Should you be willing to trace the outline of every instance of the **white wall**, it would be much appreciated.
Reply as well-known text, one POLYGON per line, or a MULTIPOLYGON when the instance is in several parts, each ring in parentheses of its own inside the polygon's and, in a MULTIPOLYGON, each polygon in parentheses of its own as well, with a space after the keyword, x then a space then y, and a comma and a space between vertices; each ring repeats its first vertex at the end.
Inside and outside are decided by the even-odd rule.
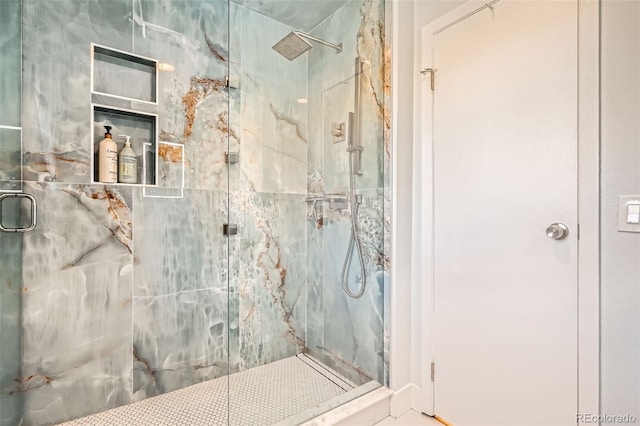
MULTIPOLYGON (((422 53, 422 28, 448 12, 465 3, 467 0, 415 0, 414 13, 414 61, 413 65, 414 91, 413 107, 414 111, 414 132, 415 138, 422 138, 421 120, 422 116, 421 107, 420 84, 422 77, 419 71, 423 62, 422 53)), ((421 383, 423 370, 430 361, 427 354, 423 353, 423 327, 428 326, 421 321, 421 305, 422 299, 419 273, 414 275, 414 288, 412 297, 413 303, 413 341, 414 339, 412 362, 412 382, 421 383)), ((413 194, 417 201, 414 219, 414 232, 416 235, 420 226, 419 220, 421 216, 419 199, 422 192, 420 185, 421 179, 418 174, 414 180, 413 194)), ((420 241, 415 241, 414 248, 414 266, 419 265, 428 253, 423 253, 420 241)), ((413 152, 417 172, 421 152, 413 152)), ((425 394, 419 394, 417 398, 424 398, 425 394)))
POLYGON ((415 405, 413 399, 423 397, 416 391, 421 379, 422 368, 429 363, 427 356, 421 352, 422 328, 420 317, 420 287, 412 276, 412 264, 420 260, 421 253, 415 239, 414 202, 420 188, 413 184, 413 162, 420 154, 413 152, 413 141, 420 130, 418 105, 419 72, 421 46, 420 37, 421 27, 464 2, 459 0, 392 0, 392 31, 393 142, 392 166, 393 180, 393 220, 391 348, 390 360, 391 364, 390 387, 401 393, 392 407, 392 414, 397 416, 415 405))
MULTIPOLYGON (((640 417, 640 234, 624 234, 616 231, 618 194, 640 194, 640 1, 618 0, 602 0, 602 66, 601 73, 602 179, 601 338, 601 412, 610 414, 629 413, 640 417)), ((396 260, 393 264, 396 271, 392 323, 391 386, 397 390, 412 383, 419 384, 421 367, 429 361, 421 351, 422 325, 419 320, 420 287, 414 280, 413 287, 406 280, 406 244, 413 244, 414 262, 421 259, 419 242, 411 238, 412 230, 406 228, 407 209, 412 208, 411 199, 402 192, 410 188, 413 194, 413 206, 418 207, 420 189, 409 180, 411 158, 418 158, 420 153, 412 151, 405 126, 413 125, 413 135, 420 135, 419 82, 422 27, 462 4, 464 0, 394 0, 394 40, 394 123, 394 190, 400 205, 393 218, 396 224, 394 245, 396 260), (413 119, 406 117, 409 102, 414 102, 413 119), (397 303, 399 298, 412 301, 410 305, 397 303), (414 50, 414 58, 408 56, 408 49, 414 50)))
POLYGON ((411 298, 411 250, 412 238, 411 225, 412 203, 411 197, 413 128, 413 19, 413 1, 401 1, 392 2, 392 86, 393 90, 392 163, 393 206, 392 217, 393 222, 392 235, 392 265, 391 324, 390 385, 395 391, 411 383, 410 369, 411 326, 411 306, 407 305, 411 298))
POLYGON ((415 32, 417 55, 421 52, 421 43, 420 45, 421 31, 422 27, 430 23, 441 16, 466 2, 466 0, 415 0, 415 11, 414 15, 415 19, 414 28, 415 32))
POLYGON ((601 58, 601 243, 601 413, 614 414, 629 413, 640 417, 640 234, 621 233, 616 231, 618 195, 640 193, 640 2, 624 0, 603 0, 602 5, 601 30, 602 53, 601 58))

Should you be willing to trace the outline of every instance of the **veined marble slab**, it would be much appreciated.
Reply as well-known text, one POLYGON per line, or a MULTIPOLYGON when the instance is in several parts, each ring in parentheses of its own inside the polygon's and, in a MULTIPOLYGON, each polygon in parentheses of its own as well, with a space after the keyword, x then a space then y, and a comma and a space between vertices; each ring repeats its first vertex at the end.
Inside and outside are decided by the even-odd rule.
MULTIPOLYGON (((377 188, 382 186, 383 172, 384 133, 389 124, 388 113, 384 106, 385 93, 384 88, 383 56, 384 52, 383 37, 384 19, 383 2, 379 0, 352 0, 324 21, 315 31, 319 38, 343 41, 343 51, 337 55, 324 53, 322 60, 324 100, 325 104, 322 116, 328 121, 347 120, 349 111, 360 115, 360 139, 364 150, 362 154, 362 169, 365 174, 356 177, 358 188, 377 188), (359 111, 355 111, 355 83, 357 78, 360 82, 361 94, 359 111), (363 63, 361 74, 356 68, 356 57, 360 58, 363 63)), ((325 123, 325 169, 335 164, 337 169, 325 170, 324 174, 328 190, 342 183, 347 169, 346 157, 344 150, 346 143, 332 145, 328 127, 325 123), (337 181, 330 181, 333 176, 337 181)))
MULTIPOLYGON (((381 1, 353 0, 324 22, 314 34, 346 46, 341 54, 319 45, 291 63, 270 48, 292 28, 237 5, 218 0, 67 0, 61 1, 23 0, 24 45, 24 150, 22 154, 25 190, 38 199, 40 222, 36 231, 25 235, 21 254, 24 269, 13 271, 23 281, 2 297, 2 341, 0 373, 0 419, 14 418, 24 397, 24 423, 38 425, 67 420, 151 396, 293 355, 306 347, 315 348, 337 371, 347 371, 359 383, 370 377, 382 382, 384 344, 389 336, 381 331, 388 301, 390 179, 384 137, 388 132, 388 109, 383 108, 388 80, 384 71, 381 1), (176 198, 144 198, 139 188, 90 185, 92 145, 89 88, 89 42, 153 57, 176 68, 159 76, 160 160, 159 187, 176 198), (364 174, 356 183, 365 200, 359 215, 367 272, 368 287, 362 299, 348 299, 339 283, 350 226, 350 214, 321 207, 322 220, 308 221, 307 191, 323 194, 348 185, 346 143, 332 145, 330 121, 345 121, 353 102, 354 56, 361 55, 369 65, 363 77, 364 174), (238 223, 240 234, 228 239, 221 234, 222 222, 238 223), (228 167, 224 160, 226 151, 240 152, 240 162, 228 167), (226 74, 238 78, 240 89, 224 88, 226 74), (22 297, 22 327, 19 331, 17 302, 22 297), (15 355, 22 332, 23 356, 15 355)), ((1 21, 0 50, 16 37, 1 21)), ((356 261, 349 274, 351 286, 356 284, 356 261)), ((2 152, 0 162, 16 162, 2 152)))
MULTIPOLYGON (((325 346, 325 308, 324 299, 325 295, 324 276, 324 255, 323 246, 324 242, 323 227, 323 217, 320 218, 319 223, 311 217, 307 221, 307 326, 305 347, 313 354, 319 354, 325 346)), ((324 214, 320 205, 319 213, 324 214)))
POLYGON ((129 51, 132 43, 131 0, 98 0, 89 2, 84 0, 49 1, 35 0, 22 0, 23 38, 23 67, 22 120, 24 132, 23 167, 25 180, 82 183, 91 183, 90 165, 93 145, 90 120, 90 43, 94 42, 129 51))
MULTIPOLYGON (((342 268, 346 257, 351 228, 350 212, 326 210, 323 229, 324 243, 324 312, 325 324, 324 349, 338 365, 343 363, 352 367, 366 377, 376 380, 382 380, 383 326, 383 283, 380 278, 380 273, 383 269, 382 246, 382 199, 379 191, 362 191, 363 201, 358 217, 367 281, 364 294, 358 299, 349 298, 343 290, 341 282, 342 268)), ((346 277, 351 292, 355 292, 361 284, 362 280, 356 251, 354 249, 351 265, 346 277)), ((326 357, 324 361, 330 366, 334 366, 326 357)), ((362 383, 362 379, 351 378, 357 383, 362 383)))
POLYGON ((228 195, 224 191, 184 190, 182 198, 164 198, 144 197, 142 190, 136 188, 134 198, 133 220, 136 230, 133 242, 135 249, 134 280, 133 293, 134 297, 152 297, 189 291, 214 288, 226 290, 228 286, 227 245, 228 239, 222 234, 222 224, 228 221, 228 195))
MULTIPOLYGON (((307 226, 309 267, 308 338, 307 346, 311 352, 352 380, 361 383, 371 378, 385 383, 385 342, 389 339, 384 330, 385 313, 388 308, 388 292, 390 211, 390 185, 383 191, 384 184, 389 178, 389 151, 384 148, 389 126, 387 101, 388 75, 385 71, 384 17, 384 2, 373 0, 352 0, 325 20, 314 31, 313 35, 330 41, 343 43, 343 52, 336 55, 328 49, 310 52, 309 79, 315 83, 310 89, 309 104, 314 112, 310 117, 310 142, 307 182, 309 194, 344 193, 349 190, 349 155, 346 150, 348 141, 334 143, 330 129, 331 123, 348 122, 348 112, 356 112, 354 98, 356 77, 361 81, 362 96, 360 100, 361 130, 363 147, 362 164, 363 175, 355 177, 356 191, 364 196, 358 217, 366 269, 367 288, 360 299, 351 299, 344 293, 341 283, 341 274, 351 230, 351 213, 347 210, 336 210, 328 203, 323 203, 323 220, 307 226), (363 73, 356 75, 355 59, 358 55, 364 62, 363 73)), ((361 280, 357 256, 355 252, 348 275, 350 288, 354 291, 361 280)))
POLYGON ((22 134, 20 128, 0 128, 0 190, 7 190, 16 189, 16 186, 20 184, 21 178, 21 138, 22 134))
MULTIPOLYGON (((226 190, 228 184, 227 169, 224 153, 229 150, 229 139, 233 139, 239 132, 229 120, 229 108, 236 101, 227 88, 225 78, 229 73, 229 4, 224 0, 135 0, 133 4, 134 24, 134 53, 153 57, 174 70, 159 72, 159 137, 161 141, 183 145, 182 152, 168 146, 161 147, 159 151, 161 164, 177 171, 172 174, 182 173, 184 155, 184 188, 194 189, 226 190)), ((164 172, 159 176, 161 187, 174 188, 178 183, 164 172)))
MULTIPOLYGON (((21 341, 22 269, 22 234, 0 232, 0 253, 2 257, 2 267, 0 267, 0 407, 0 425, 7 426, 17 424, 22 417, 23 405, 23 397, 16 379, 20 378, 21 360, 22 354, 21 341)), ((4 226, 16 226, 20 223, 21 215, 21 205, 14 200, 7 200, 2 209, 2 219, 4 226)))
POLYGON ((223 376, 228 373, 227 336, 228 304, 228 294, 226 289, 205 289, 188 291, 156 297, 134 297, 134 328, 133 354, 134 362, 133 385, 133 400, 137 401, 152 396, 182 388, 207 380, 223 376))
POLYGON ((21 122, 21 51, 22 47, 21 42, 21 0, 4 0, 0 2, 0 37, 0 58, 2 58, 2 72, 0 75, 0 110, 0 125, 11 126, 20 126, 21 122))
POLYGON ((241 157, 238 189, 270 193, 306 193, 307 131, 307 109, 305 104, 297 103, 298 99, 307 98, 307 59, 304 55, 290 62, 271 48, 275 43, 290 32, 292 28, 242 7, 241 62, 242 66, 241 85, 242 108, 241 157))
POLYGON ((24 235, 22 286, 23 298, 22 328, 23 340, 21 391, 24 395, 24 420, 29 424, 47 424, 66 420, 130 402, 132 369, 131 348, 131 292, 132 266, 131 189, 113 187, 27 183, 24 190, 36 198, 39 209, 39 223, 35 230, 24 235))
POLYGON ((231 249, 231 256, 239 262, 232 264, 231 276, 232 288, 238 292, 239 366, 241 370, 281 359, 300 352, 304 346, 305 336, 306 286, 306 242, 304 238, 306 225, 304 195, 288 194, 258 194, 244 191, 231 193, 232 220, 238 223, 239 232, 231 249))

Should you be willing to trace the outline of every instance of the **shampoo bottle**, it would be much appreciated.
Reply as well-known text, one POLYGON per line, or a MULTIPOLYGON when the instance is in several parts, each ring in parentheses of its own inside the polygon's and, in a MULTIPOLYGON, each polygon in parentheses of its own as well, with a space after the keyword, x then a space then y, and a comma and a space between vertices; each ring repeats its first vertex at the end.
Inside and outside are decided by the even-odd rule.
POLYGON ((111 183, 117 183, 118 175, 118 161, 117 144, 112 140, 112 136, 110 132, 112 126, 104 126, 106 130, 105 137, 99 144, 99 156, 98 179, 100 182, 111 183))
POLYGON ((124 135, 119 136, 126 138, 124 146, 119 155, 119 169, 118 178, 120 183, 124 183, 133 184, 137 183, 137 158, 135 152, 131 147, 130 136, 124 135))

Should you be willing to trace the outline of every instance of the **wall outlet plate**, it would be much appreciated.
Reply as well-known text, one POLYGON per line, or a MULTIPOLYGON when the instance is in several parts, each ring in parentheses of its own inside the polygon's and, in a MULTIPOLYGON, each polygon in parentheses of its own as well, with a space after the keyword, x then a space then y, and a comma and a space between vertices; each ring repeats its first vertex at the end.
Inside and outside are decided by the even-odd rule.
POLYGON ((618 222, 618 231, 623 232, 640 233, 640 223, 634 223, 639 221, 636 215, 638 207, 636 206, 640 205, 640 195, 623 195, 619 197, 618 222))

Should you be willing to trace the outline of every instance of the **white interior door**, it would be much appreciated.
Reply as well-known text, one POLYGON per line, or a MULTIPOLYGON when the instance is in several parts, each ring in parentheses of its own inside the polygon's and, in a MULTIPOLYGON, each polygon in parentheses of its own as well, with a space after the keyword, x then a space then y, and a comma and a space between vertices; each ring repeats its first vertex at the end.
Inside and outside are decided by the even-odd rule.
POLYGON ((436 71, 433 100, 434 280, 433 352, 435 364, 434 413, 455 426, 576 425, 577 389, 577 16, 577 1, 500 1, 471 14, 430 36, 433 67, 436 71), (570 232, 565 239, 555 240, 546 236, 545 229, 554 222, 565 223, 570 232))

